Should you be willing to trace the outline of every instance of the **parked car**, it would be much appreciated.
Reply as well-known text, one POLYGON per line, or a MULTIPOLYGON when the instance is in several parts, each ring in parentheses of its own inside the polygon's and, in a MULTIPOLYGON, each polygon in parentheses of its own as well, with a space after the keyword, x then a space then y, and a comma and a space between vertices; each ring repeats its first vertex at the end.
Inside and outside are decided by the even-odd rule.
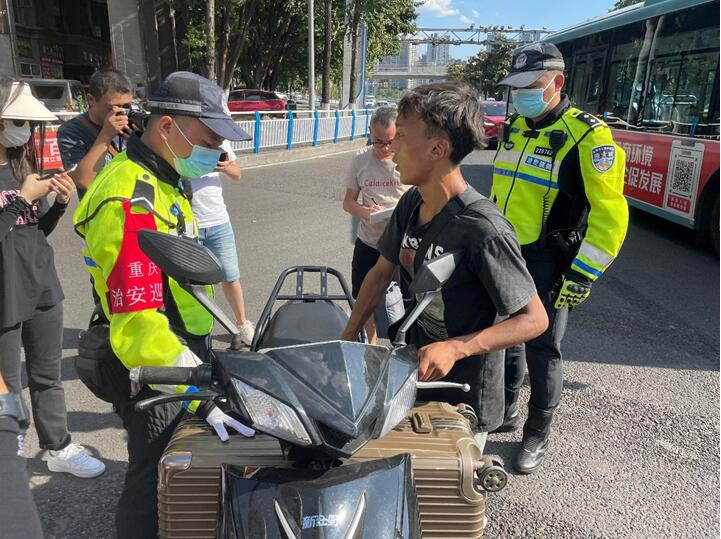
POLYGON ((231 91, 228 98, 228 107, 231 112, 275 111, 283 111, 286 107, 286 102, 275 93, 267 90, 249 89, 240 89, 231 91))
POLYGON ((86 110, 87 106, 86 92, 81 83, 75 80, 61 79, 33 79, 29 78, 20 80, 29 84, 32 93, 38 100, 42 101, 49 110, 59 116, 71 116, 86 110))
POLYGON ((389 106, 389 102, 385 100, 379 100, 376 102, 376 106, 379 107, 385 107, 389 106))
POLYGON ((505 120, 507 111, 505 102, 501 101, 492 101, 480 101, 484 112, 484 129, 489 140, 488 145, 489 150, 497 148, 498 140, 498 133, 500 124, 505 120))

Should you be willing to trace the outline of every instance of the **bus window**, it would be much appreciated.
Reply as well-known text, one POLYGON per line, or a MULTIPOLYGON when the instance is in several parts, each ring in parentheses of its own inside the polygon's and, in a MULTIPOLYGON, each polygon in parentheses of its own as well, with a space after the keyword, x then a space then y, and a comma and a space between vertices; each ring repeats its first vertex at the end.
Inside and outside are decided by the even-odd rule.
POLYGON ((655 19, 631 24, 615 29, 608 83, 608 90, 605 101, 605 110, 600 112, 606 113, 632 124, 637 124, 639 109, 639 104, 643 91, 647 62, 656 26, 655 19))
POLYGON ((649 60, 649 74, 644 103, 642 125, 683 135, 713 134, 714 128, 718 133, 718 126, 713 127, 714 119, 709 117, 718 62, 719 39, 718 28, 718 11, 710 4, 659 17, 657 30, 649 60))
POLYGON ((587 63, 584 61, 579 61, 577 56, 575 63, 574 61, 573 76, 569 99, 576 106, 581 106, 585 100, 585 97, 587 85, 587 63))
POLYGON ((589 62, 590 67, 589 72, 589 82, 585 101, 586 103, 585 110, 596 110, 602 90, 602 81, 605 56, 605 51, 591 55, 589 62))

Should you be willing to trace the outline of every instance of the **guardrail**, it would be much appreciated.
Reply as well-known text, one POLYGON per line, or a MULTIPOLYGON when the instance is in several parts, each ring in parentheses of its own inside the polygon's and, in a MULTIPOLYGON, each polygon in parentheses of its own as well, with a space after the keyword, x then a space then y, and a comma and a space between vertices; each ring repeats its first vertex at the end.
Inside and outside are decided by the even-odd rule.
POLYGON ((342 140, 353 140, 357 137, 367 137, 373 109, 353 109, 349 110, 331 110, 270 112, 230 113, 239 126, 252 136, 252 140, 230 143, 234 151, 259 154, 263 149, 291 149, 296 146, 306 145, 317 146, 321 144, 336 143, 342 140))

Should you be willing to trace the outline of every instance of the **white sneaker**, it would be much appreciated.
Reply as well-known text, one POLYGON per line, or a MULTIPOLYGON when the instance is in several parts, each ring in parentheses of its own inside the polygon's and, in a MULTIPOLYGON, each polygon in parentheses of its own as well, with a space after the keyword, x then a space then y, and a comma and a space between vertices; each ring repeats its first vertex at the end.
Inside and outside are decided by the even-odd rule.
POLYGON ((242 324, 238 325, 239 333, 240 338, 244 344, 250 346, 252 342, 255 332, 255 325, 251 321, 246 319, 246 321, 242 324))
POLYGON ((104 473, 105 469, 104 463, 88 454, 82 445, 76 443, 72 443, 63 449, 58 451, 48 451, 47 461, 48 469, 53 472, 65 472, 83 478, 94 478, 104 473))

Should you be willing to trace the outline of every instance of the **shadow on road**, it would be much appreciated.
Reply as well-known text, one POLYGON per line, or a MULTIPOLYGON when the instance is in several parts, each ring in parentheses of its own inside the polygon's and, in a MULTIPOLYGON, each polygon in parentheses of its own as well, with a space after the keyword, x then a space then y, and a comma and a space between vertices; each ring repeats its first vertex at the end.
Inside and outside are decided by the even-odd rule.
POLYGON ((68 411, 67 415, 68 419, 68 429, 71 433, 76 432, 89 432, 111 428, 122 428, 122 424, 120 419, 114 412, 109 412, 68 411))
POLYGON ((113 518, 127 466, 126 462, 111 460, 102 457, 93 446, 85 445, 92 455, 102 459, 106 466, 106 472, 98 478, 88 479, 81 479, 66 473, 52 473, 48 471, 46 463, 42 461, 40 452, 35 458, 27 458, 28 474, 35 484, 31 486, 33 496, 38 507, 46 539, 109 538, 114 537, 114 523, 113 518), (43 483, 43 476, 48 476, 47 480, 43 483))
POLYGON ((77 328, 63 328, 63 332, 62 345, 63 350, 77 349, 80 332, 85 331, 77 328))

